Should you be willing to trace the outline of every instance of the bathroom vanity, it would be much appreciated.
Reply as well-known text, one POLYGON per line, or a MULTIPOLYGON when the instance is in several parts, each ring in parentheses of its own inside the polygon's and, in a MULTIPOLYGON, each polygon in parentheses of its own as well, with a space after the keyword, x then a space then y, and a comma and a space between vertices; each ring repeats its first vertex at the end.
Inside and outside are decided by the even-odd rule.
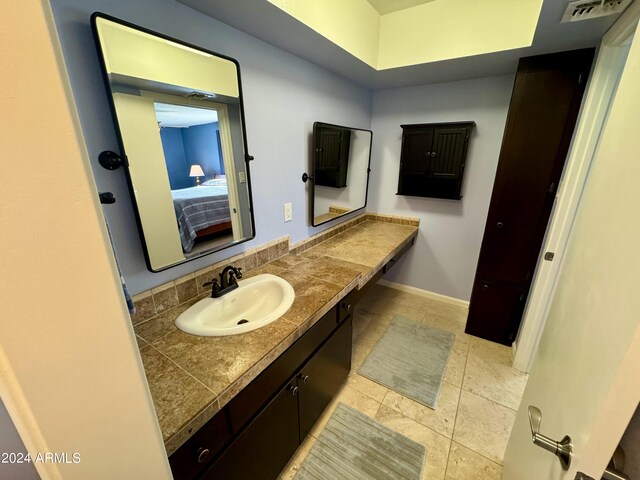
POLYGON ((286 463, 309 432, 349 373, 351 364, 352 306, 352 292, 325 315, 223 408, 212 420, 170 457, 170 462, 175 479, 198 477, 216 479, 230 478, 239 479, 276 478, 286 463), (208 466, 209 461, 220 453, 219 457, 208 466))
POLYGON ((335 227, 334 236, 323 233, 307 242, 308 249, 284 255, 246 273, 245 278, 267 272, 284 278, 294 287, 296 298, 290 310, 279 319, 265 327, 245 334, 222 337, 198 337, 179 331, 172 323, 189 304, 175 307, 135 327, 137 335, 141 338, 141 355, 175 479, 198 478, 261 479, 276 478, 332 399, 350 373, 353 311, 358 298, 413 245, 418 229, 408 221, 390 218, 385 221, 375 221, 376 215, 366 214, 350 228, 335 227))

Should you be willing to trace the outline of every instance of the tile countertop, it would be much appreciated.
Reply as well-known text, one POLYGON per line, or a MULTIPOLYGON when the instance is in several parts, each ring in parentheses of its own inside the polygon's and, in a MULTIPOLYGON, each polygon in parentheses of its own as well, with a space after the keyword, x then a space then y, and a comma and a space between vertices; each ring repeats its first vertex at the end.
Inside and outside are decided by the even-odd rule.
POLYGON ((245 278, 264 273, 275 274, 287 280, 294 287, 296 298, 290 310, 278 320, 264 327, 244 334, 222 337, 203 337, 186 334, 176 328, 174 322, 178 315, 208 293, 161 314, 150 321, 135 327, 146 375, 168 455, 170 455, 213 416, 348 293, 355 288, 361 288, 397 253, 417 235, 418 227, 373 221, 364 221, 298 255, 286 255, 246 274, 245 278))

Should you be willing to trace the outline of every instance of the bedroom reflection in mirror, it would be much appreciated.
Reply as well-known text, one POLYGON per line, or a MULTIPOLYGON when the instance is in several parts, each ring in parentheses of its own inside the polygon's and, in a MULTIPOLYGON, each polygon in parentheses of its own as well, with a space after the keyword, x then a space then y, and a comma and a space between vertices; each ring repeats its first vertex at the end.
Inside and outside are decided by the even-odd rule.
POLYGON ((127 174, 148 268, 152 271, 159 271, 254 238, 254 224, 247 157, 238 63, 234 60, 148 31, 102 14, 94 14, 92 23, 102 61, 103 71, 110 95, 121 146, 127 160, 127 174), (201 167, 203 176, 191 176, 191 166, 201 167))
MULTIPOLYGON (((175 103, 154 102, 157 122, 160 129, 160 135, 182 248, 187 258, 200 252, 233 241, 234 237, 231 219, 230 204, 238 204, 235 200, 229 201, 229 190, 227 182, 227 173, 231 179, 236 177, 231 152, 223 153, 220 131, 220 122, 223 117, 223 132, 226 114, 224 105, 188 106, 175 103), (194 170, 199 176, 193 175, 194 170)), ((173 100, 179 102, 180 98, 173 100)))

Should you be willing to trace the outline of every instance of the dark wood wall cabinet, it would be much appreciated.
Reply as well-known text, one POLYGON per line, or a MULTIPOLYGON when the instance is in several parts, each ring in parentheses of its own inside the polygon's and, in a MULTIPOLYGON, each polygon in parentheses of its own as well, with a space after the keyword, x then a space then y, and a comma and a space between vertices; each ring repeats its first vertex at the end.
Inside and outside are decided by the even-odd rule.
POLYGON ((324 186, 338 188, 343 188, 347 186, 347 178, 349 157, 351 138, 351 129, 337 126, 316 123, 314 127, 314 183, 318 186, 324 186))
POLYGON ((572 136, 594 53, 593 48, 520 59, 516 76, 474 283, 473 287, 466 333, 507 345, 512 343, 518 332, 525 304, 572 136))
POLYGON ((464 169, 470 134, 476 122, 465 122, 401 125, 403 130, 398 189, 397 194, 402 195, 453 199, 460 200, 464 169))
POLYGON ((168 459, 175 479, 271 480, 276 478, 307 435, 348 375, 351 367, 353 293, 350 293, 234 398, 203 427, 168 459))

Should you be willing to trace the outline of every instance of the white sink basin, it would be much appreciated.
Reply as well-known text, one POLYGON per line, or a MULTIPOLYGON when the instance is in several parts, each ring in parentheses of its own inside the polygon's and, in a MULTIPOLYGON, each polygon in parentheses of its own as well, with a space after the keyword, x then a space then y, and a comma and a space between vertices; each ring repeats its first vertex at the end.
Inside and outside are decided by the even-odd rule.
POLYGON ((285 280, 272 274, 263 274, 244 280, 238 280, 238 288, 218 298, 205 298, 193 305, 176 319, 176 326, 181 330, 190 334, 202 336, 223 336, 239 334, 263 327, 274 321, 284 314, 291 306, 295 297, 293 287, 285 280))

